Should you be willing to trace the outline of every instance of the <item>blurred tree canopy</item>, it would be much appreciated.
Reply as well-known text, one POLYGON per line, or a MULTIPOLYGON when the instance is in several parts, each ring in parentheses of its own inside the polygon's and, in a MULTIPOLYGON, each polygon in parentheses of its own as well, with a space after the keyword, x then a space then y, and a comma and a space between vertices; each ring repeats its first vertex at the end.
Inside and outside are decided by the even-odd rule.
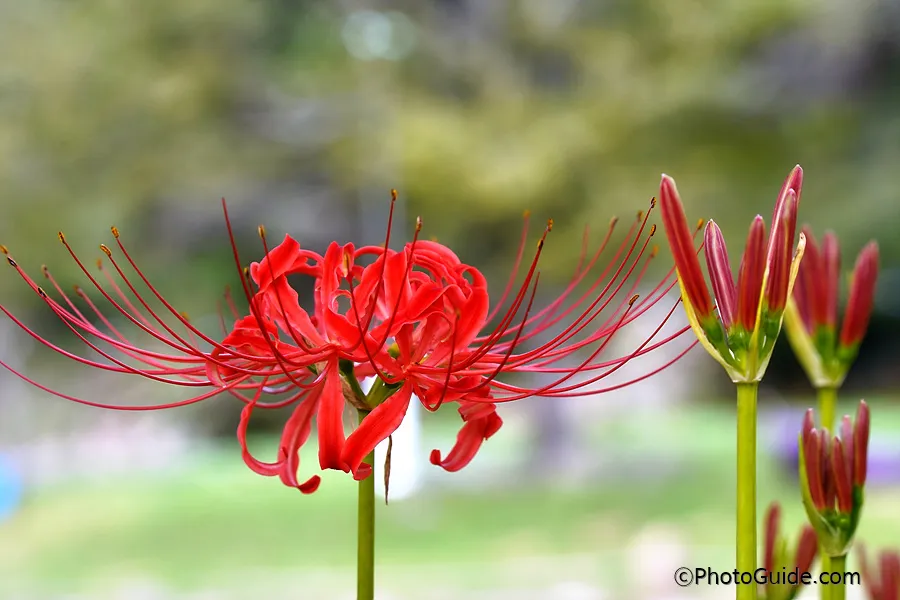
MULTIPOLYGON (((245 263, 260 256, 255 225, 266 222, 274 241, 288 231, 311 247, 380 230, 390 187, 400 188, 408 216, 423 215, 426 236, 436 235, 497 280, 505 274, 519 236, 518 214, 529 208, 538 219, 553 217, 557 224, 545 255, 543 282, 569 276, 585 223, 598 241, 613 213, 626 218, 648 205, 662 171, 675 176, 691 217, 715 217, 731 241, 736 262, 750 218, 758 211, 768 220, 775 194, 788 170, 799 161, 807 172, 801 220, 839 232, 848 262, 867 239, 878 238, 888 267, 900 256, 894 164, 899 158, 900 11, 888 0, 818 3, 795 0, 658 1, 650 0, 457 0, 356 2, 211 0, 143 2, 32 0, 0 6, 0 239, 32 273, 46 261, 67 284, 79 273, 55 239, 61 228, 90 265, 111 224, 117 225, 140 263, 179 308, 208 314, 224 285, 235 280, 218 198, 228 197, 245 263)), ((9 271, 0 281, 1 302, 44 309, 9 271)), ((671 265, 664 251, 660 268, 671 265)))

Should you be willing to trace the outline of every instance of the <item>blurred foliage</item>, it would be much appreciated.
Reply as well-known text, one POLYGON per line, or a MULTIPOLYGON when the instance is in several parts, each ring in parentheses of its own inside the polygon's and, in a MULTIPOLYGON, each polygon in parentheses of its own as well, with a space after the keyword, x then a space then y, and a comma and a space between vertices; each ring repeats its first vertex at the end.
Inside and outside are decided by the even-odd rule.
MULTIPOLYGON (((530 208, 539 222, 551 216, 557 223, 544 256, 542 283, 570 274, 585 223, 598 241, 613 213, 625 217, 647 207, 662 171, 675 176, 691 217, 715 217, 732 243, 732 259, 737 262, 747 225, 757 211, 768 220, 778 185, 797 161, 807 170, 801 219, 838 232, 848 258, 870 237, 880 239, 885 268, 897 262, 895 162, 899 159, 900 13, 889 0, 819 3, 802 0, 729 0, 722 2, 627 0, 457 0, 356 2, 211 0, 139 2, 33 0, 0 7, 0 239, 33 274, 46 261, 66 285, 79 273, 54 236, 61 228, 89 266, 109 225, 116 224, 141 265, 176 306, 214 324, 214 298, 236 277, 217 198, 227 196, 245 263, 261 254, 255 225, 266 222, 274 240, 289 231, 311 248, 349 237, 367 243, 382 226, 389 187, 401 188, 407 226, 416 213, 425 217, 425 236, 436 236, 501 282, 519 237, 519 213, 530 208)), ((2 303, 44 309, 9 271, 0 281, 2 303)), ((664 250, 659 269, 671 264, 664 250)))

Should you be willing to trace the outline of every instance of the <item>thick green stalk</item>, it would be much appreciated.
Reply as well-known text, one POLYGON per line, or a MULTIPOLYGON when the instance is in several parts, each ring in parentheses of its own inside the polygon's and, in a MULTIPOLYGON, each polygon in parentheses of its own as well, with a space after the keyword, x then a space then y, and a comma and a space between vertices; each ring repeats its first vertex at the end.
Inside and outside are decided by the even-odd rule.
POLYGON ((842 577, 846 571, 846 556, 832 556, 830 559, 830 565, 829 570, 833 579, 835 573, 839 574, 839 582, 835 583, 831 583, 832 579, 829 580, 830 585, 825 586, 829 591, 829 600, 845 600, 846 596, 846 583, 842 577))
MULTIPOLYGON (((357 565, 357 600, 374 600, 374 553, 375 531, 375 494, 374 451, 366 457, 365 462, 372 465, 372 473, 367 477, 359 482, 358 495, 358 542, 357 565)), ((360 410, 359 416, 361 422, 369 412, 360 410)))
MULTIPOLYGON (((821 546, 819 547, 820 565, 820 573, 827 573, 832 571, 831 563, 831 559, 821 546)), ((832 600, 832 586, 826 585, 819 585, 820 593, 820 600, 832 600)))
POLYGON ((820 426, 826 429, 830 432, 834 433, 834 427, 837 399, 837 387, 823 387, 817 389, 818 405, 820 420, 820 426))
MULTIPOLYGON (((740 572, 755 573, 757 566, 756 479, 756 439, 758 382, 737 384, 737 495, 736 516, 737 520, 736 561, 736 569, 740 572)), ((757 585, 736 585, 737 600, 757 600, 757 585)))

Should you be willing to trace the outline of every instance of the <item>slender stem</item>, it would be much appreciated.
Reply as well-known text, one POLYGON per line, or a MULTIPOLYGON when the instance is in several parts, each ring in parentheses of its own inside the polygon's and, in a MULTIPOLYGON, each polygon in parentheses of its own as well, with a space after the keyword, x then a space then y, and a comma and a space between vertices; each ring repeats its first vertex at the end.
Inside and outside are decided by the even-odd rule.
POLYGON ((828 586, 822 586, 829 589, 830 595, 830 600, 845 600, 846 596, 846 581, 844 581, 843 576, 846 571, 846 555, 842 556, 834 556, 830 557, 830 566, 829 570, 831 573, 828 586), (839 574, 836 578, 833 574, 839 574))
MULTIPOLYGON (((756 435, 758 382, 737 384, 737 495, 736 518, 737 523, 736 558, 736 569, 740 572, 755 573, 757 565, 756 481, 756 435)), ((756 584, 736 586, 736 600, 757 600, 756 584)))
MULTIPOLYGON (((375 471, 374 460, 375 456, 373 450, 364 461, 372 466, 372 473, 367 477, 359 482, 358 495, 358 541, 357 564, 357 600, 374 600, 374 559, 375 525, 375 471)), ((360 422, 368 415, 367 411, 359 410, 360 422)))
MULTIPOLYGON (((831 558, 820 546, 819 552, 821 565, 820 574, 829 573, 833 570, 831 558)), ((833 586, 827 585, 819 585, 820 593, 820 600, 832 600, 833 596, 833 586)))
POLYGON ((818 405, 820 420, 820 426, 827 429, 830 432, 834 433, 834 427, 837 399, 837 387, 823 387, 817 389, 818 405))

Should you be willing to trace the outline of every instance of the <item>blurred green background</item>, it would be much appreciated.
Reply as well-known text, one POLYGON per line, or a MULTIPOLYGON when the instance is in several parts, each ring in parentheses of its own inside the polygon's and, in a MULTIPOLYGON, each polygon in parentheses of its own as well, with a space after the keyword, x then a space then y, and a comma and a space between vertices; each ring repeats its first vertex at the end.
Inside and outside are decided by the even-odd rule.
MULTIPOLYGON (((768 222, 779 185, 796 162, 806 170, 800 221, 838 232, 847 269, 866 240, 879 240, 883 267, 871 332, 842 395, 848 412, 861 396, 872 400, 874 468, 861 535, 873 545, 900 545, 895 503, 900 497, 900 372, 896 368, 900 322, 900 240, 895 166, 900 157, 900 8, 892 1, 649 0, 181 1, 31 0, 0 3, 0 240, 32 275, 47 263, 65 288, 85 279, 56 238, 60 229, 89 267, 114 225, 150 280, 201 327, 215 334, 217 298, 237 280, 219 203, 226 196, 244 261, 260 258, 256 226, 265 223, 273 241, 288 233, 318 251, 333 239, 377 244, 383 237, 390 188, 399 189, 398 231, 410 235, 414 218, 502 289, 518 244, 522 211, 556 221, 542 261, 542 296, 552 298, 574 269, 585 224, 595 244, 614 214, 627 223, 655 194, 662 171, 676 178, 690 218, 714 218, 725 232, 736 265, 750 219, 759 212, 768 222)), ((720 598, 734 591, 721 588, 675 589, 671 576, 677 566, 733 567, 733 404, 727 377, 698 349, 672 370, 633 389, 591 399, 503 407, 505 426, 466 470, 449 476, 425 464, 415 493, 378 510, 381 600, 447 598, 720 598)), ((355 554, 354 487, 345 477, 326 476, 320 492, 306 498, 244 468, 233 436, 240 406, 226 397, 173 413, 113 415, 42 395, 6 373, 0 375, 0 457, 9 486, 24 485, 20 503, 0 523, 0 598, 180 599, 352 598, 355 554)), ((762 391, 760 502, 783 501, 791 530, 803 522, 791 453, 801 414, 813 397, 786 344, 780 343, 762 391)), ((105 401, 162 402, 173 391, 100 377, 35 345, 6 318, 0 319, 0 358, 61 391, 105 401)), ((0 303, 67 350, 80 345, 10 269, 0 277, 0 303)), ((451 409, 424 419, 419 459, 454 440, 458 416, 451 409)), ((253 447, 272 455, 280 416, 259 420, 253 447)), ((646 281, 656 283, 672 265, 664 246, 646 281)), ((625 354, 642 339, 640 333, 617 350, 625 354)), ((303 468, 316 462, 308 444, 303 468)))

